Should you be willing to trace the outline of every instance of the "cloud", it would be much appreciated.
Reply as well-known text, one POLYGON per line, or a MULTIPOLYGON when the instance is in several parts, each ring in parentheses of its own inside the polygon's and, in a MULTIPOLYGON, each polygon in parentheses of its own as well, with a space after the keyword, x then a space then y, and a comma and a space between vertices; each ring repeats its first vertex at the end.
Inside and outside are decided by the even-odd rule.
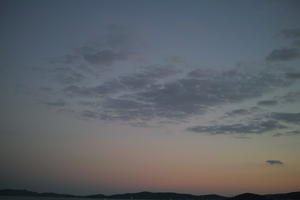
POLYGON ((285 29, 281 31, 282 34, 285 38, 290 39, 300 38, 300 28, 295 28, 291 29, 285 29))
POLYGON ((131 28, 119 25, 112 24, 102 27, 103 30, 101 35, 98 38, 83 45, 78 48, 73 49, 72 51, 66 54, 61 56, 53 57, 48 60, 50 64, 55 65, 68 66, 74 69, 86 65, 87 69, 89 67, 96 69, 108 69, 114 64, 121 61, 126 61, 134 56, 132 55, 137 55, 140 51, 141 42, 132 29, 131 28))
POLYGON ((272 112, 271 117, 274 119, 290 123, 294 123, 296 124, 300 123, 300 113, 273 113, 272 112))
POLYGON ((290 79, 300 79, 300 73, 299 72, 297 73, 286 73, 286 77, 290 79))
POLYGON ((50 64, 73 64, 77 62, 78 60, 79 62, 80 57, 77 55, 67 54, 62 56, 50 58, 49 60, 50 64))
POLYGON ((256 104, 258 105, 263 106, 273 106, 279 103, 275 100, 262 100, 264 101, 260 101, 256 104))
POLYGON ((54 101, 46 102, 43 103, 47 105, 47 106, 56 107, 62 107, 66 105, 66 102, 63 100, 58 100, 54 101))
POLYGON ((273 134, 273 137, 290 136, 300 135, 298 134, 300 134, 300 130, 290 130, 292 131, 288 131, 284 133, 279 133, 273 134))
POLYGON ((101 50, 94 53, 85 53, 84 52, 83 57, 88 63, 98 65, 105 65, 109 66, 113 64, 118 61, 127 60, 129 56, 129 53, 127 52, 119 52, 108 49, 104 49, 106 50, 101 50))
POLYGON ((300 90, 298 91, 288 92, 288 93, 280 97, 280 100, 284 102, 285 103, 292 103, 299 102, 300 98, 300 90))
POLYGON ((300 53, 299 49, 295 48, 282 48, 280 49, 276 49, 271 52, 266 58, 266 60, 271 61, 289 61, 293 60, 298 59, 300 58, 300 53))
POLYGON ((295 40, 294 42, 293 40, 293 45, 297 47, 300 47, 300 40, 295 40))
POLYGON ((246 140, 251 139, 251 137, 248 137, 243 135, 240 135, 233 137, 237 139, 246 140))
POLYGON ((268 120, 264 121, 256 121, 246 124, 242 124, 238 123, 238 124, 223 125, 203 126, 195 126, 187 128, 188 131, 191 131, 196 133, 200 133, 221 134, 247 134, 249 133, 260 134, 264 132, 287 128, 286 126, 282 125, 276 121, 274 120, 268 120))
MULTIPOLYGON (((107 28, 106 33, 101 36, 99 41, 86 44, 71 53, 53 60, 53 67, 50 71, 54 73, 58 81, 59 88, 55 90, 60 92, 66 102, 71 101, 77 102, 77 109, 75 106, 69 109, 75 110, 81 117, 90 118, 94 118, 104 120, 122 120, 127 121, 148 120, 157 119, 158 121, 167 120, 181 121, 193 116, 203 114, 213 107, 237 103, 254 98, 259 97, 277 87, 284 87, 290 85, 294 80, 286 77, 284 73, 279 73, 275 70, 264 69, 257 71, 246 70, 240 66, 232 69, 217 69, 201 68, 190 70, 183 70, 178 68, 178 65, 183 65, 176 56, 170 64, 150 65, 146 65, 133 73, 120 70, 121 74, 115 74, 113 70, 109 77, 101 77, 92 73, 99 69, 103 69, 107 66, 114 66, 115 63, 128 60, 137 53, 137 47, 132 36, 132 33, 123 27, 112 26, 107 28), (82 70, 82 66, 91 70, 88 74, 82 70)), ((250 115, 254 112, 249 109, 239 109, 225 114, 229 117, 241 115, 250 115)), ((236 127, 221 127, 239 131, 244 130, 255 132, 250 126, 236 124, 236 127)), ((275 101, 260 101, 258 105, 275 105, 275 101)))
POLYGON ((226 112, 225 115, 230 116, 234 116, 245 115, 250 114, 250 111, 246 109, 235 109, 237 110, 233 110, 229 112, 226 112))
MULTIPOLYGON (((274 73, 271 71, 264 71, 257 73, 251 73, 239 69, 223 70, 198 69, 185 73, 179 73, 178 69, 168 65, 151 65, 143 68, 138 72, 121 75, 103 82, 97 85, 88 86, 80 83, 67 86, 62 90, 63 95, 68 99, 80 98, 77 102, 82 102, 83 98, 85 102, 93 102, 97 101, 97 104, 84 104, 80 103, 81 106, 92 108, 97 112, 97 118, 108 120, 150 120, 152 119, 181 121, 196 115, 203 114, 213 106, 224 105, 241 102, 248 99, 258 97, 276 87, 282 87, 292 84, 291 80, 286 79, 282 73, 274 73)), ((225 114, 231 117, 241 115, 251 114, 254 110, 239 109, 225 114)))
POLYGON ((121 84, 122 84, 129 89, 134 89, 132 90, 141 89, 145 89, 149 86, 153 85, 157 81, 164 78, 177 74, 178 72, 179 71, 174 68, 169 66, 147 66, 149 67, 143 69, 142 71, 138 72, 128 75, 123 76, 119 76, 119 80, 121 84))
POLYGON ((63 91, 67 95, 80 97, 87 98, 113 94, 117 94, 117 93, 126 91, 130 92, 136 92, 139 90, 144 90, 153 85, 158 81, 169 76, 175 75, 178 71, 168 66, 156 66, 154 67, 150 67, 141 71, 134 73, 126 75, 122 75, 104 82, 98 85, 94 86, 84 87, 76 85, 70 85, 64 88, 63 91))
POLYGON ((277 134, 273 134, 272 137, 279 137, 285 135, 281 133, 275 133, 277 134))
POLYGON ((278 165, 283 165, 284 163, 282 161, 278 160, 266 160, 265 162, 268 164, 273 166, 278 165))
POLYGON ((286 132, 287 137, 288 136, 299 135, 300 134, 300 130, 294 130, 286 132))

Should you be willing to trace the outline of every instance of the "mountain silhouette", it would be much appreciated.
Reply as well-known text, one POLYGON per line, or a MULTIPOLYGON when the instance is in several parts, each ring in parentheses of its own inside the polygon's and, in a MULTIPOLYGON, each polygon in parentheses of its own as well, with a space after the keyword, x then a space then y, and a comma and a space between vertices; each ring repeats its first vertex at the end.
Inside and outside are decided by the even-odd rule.
POLYGON ((259 195, 251 193, 244 193, 228 199, 229 200, 270 200, 269 198, 263 195, 259 195))
POLYGON ((211 195, 197 195, 185 194, 166 192, 155 193, 151 192, 141 192, 137 193, 131 193, 121 194, 111 195, 110 198, 117 199, 168 199, 166 200, 175 199, 184 199, 210 200, 220 200, 225 199, 227 198, 222 196, 213 194, 211 195))
POLYGON ((39 196, 39 193, 26 190, 21 190, 7 189, 3 189, 5 190, 0 190, 0 195, 3 196, 39 196))
POLYGON ((80 198, 103 199, 148 199, 159 200, 157 199, 164 200, 300 200, 300 192, 296 192, 275 194, 257 195, 259 194, 247 193, 242 194, 232 197, 227 197, 219 195, 214 194, 206 195, 198 195, 186 194, 167 192, 146 192, 130 193, 107 195, 102 194, 84 195, 79 195, 63 194, 44 192, 46 193, 40 193, 27 190, 5 189, 0 190, 0 196, 19 196, 26 197, 24 196, 37 197, 44 197, 73 198, 77 197, 80 198))
POLYGON ((27 190, 23 190, 7 189, 3 189, 5 190, 0 190, 0 196, 22 196, 39 197, 78 197, 78 196, 67 194, 48 193, 40 193, 27 190))
POLYGON ((292 192, 290 193, 275 194, 265 195, 268 197, 272 199, 273 200, 284 200, 282 199, 287 200, 300 200, 300 192, 292 192))

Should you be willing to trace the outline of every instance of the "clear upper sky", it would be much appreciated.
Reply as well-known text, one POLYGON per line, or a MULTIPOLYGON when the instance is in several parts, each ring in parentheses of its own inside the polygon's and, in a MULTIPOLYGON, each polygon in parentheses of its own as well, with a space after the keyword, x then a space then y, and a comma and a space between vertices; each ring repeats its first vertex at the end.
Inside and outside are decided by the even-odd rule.
POLYGON ((246 192, 267 193, 295 191, 300 189, 300 24, 300 3, 296 0, 238 0, 221 1, 213 0, 162 0, 130 0, 126 1, 114 0, 50 0, 41 1, 1 0, 0 5, 0 111, 0 188, 23 188, 41 191, 67 192, 76 194, 133 192, 140 191, 169 191, 199 194, 217 193, 228 195, 246 192))

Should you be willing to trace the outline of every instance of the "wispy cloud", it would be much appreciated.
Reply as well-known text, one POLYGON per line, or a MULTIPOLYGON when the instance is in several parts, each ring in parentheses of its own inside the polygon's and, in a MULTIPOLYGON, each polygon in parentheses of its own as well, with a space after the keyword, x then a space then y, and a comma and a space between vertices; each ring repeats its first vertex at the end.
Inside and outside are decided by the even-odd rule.
MULTIPOLYGON (((293 70, 271 67, 267 65, 260 65, 254 70, 244 66, 239 66, 228 69, 220 68, 188 67, 184 69, 185 63, 180 57, 173 56, 167 63, 163 62, 154 64, 136 63, 133 58, 139 53, 134 35, 131 30, 125 27, 112 25, 106 28, 99 41, 90 42, 75 49, 71 52, 51 60, 47 73, 54 74, 56 89, 46 86, 47 90, 39 90, 49 96, 54 96, 58 99, 62 99, 64 103, 50 100, 44 101, 53 107, 63 106, 73 111, 78 116, 85 119, 90 119, 114 121, 114 120, 125 121, 131 124, 143 124, 147 121, 183 121, 191 117, 204 115, 214 108, 242 103, 253 99, 257 102, 250 107, 237 107, 233 110, 225 112, 221 122, 214 126, 190 126, 187 130, 200 133, 204 132, 212 134, 244 134, 248 133, 257 134, 274 130, 287 128, 281 122, 294 121, 298 118, 273 113, 269 115, 266 110, 274 107, 286 100, 298 98, 297 95, 288 94, 284 97, 278 99, 262 100, 262 96, 271 92, 278 88, 288 87, 297 81, 299 75, 297 71, 293 70), (137 65, 127 70, 128 66, 126 61, 130 61, 130 65, 137 65), (242 122, 237 119, 241 117, 246 120, 242 122), (113 71, 116 66, 118 73, 113 71), (126 69, 121 69, 123 63, 126 69), (257 109, 260 113, 257 119, 257 109), (235 119, 229 123, 228 119, 235 119), (110 74, 106 71, 111 69, 110 74)), ((286 48, 275 50, 269 55, 268 60, 291 60, 298 56, 298 49, 286 48)), ((295 33, 284 33, 290 35, 295 33)))
POLYGON ((236 124, 222 125, 202 126, 195 126, 187 128, 188 131, 191 131, 197 133, 221 134, 260 134, 269 131, 288 128, 287 127, 273 120, 268 120, 266 121, 257 121, 246 124, 236 124))
POLYGON ((281 33, 285 38, 290 39, 300 38, 300 28, 294 28, 290 29, 285 29, 281 31, 281 33))
POLYGON ((266 160, 265 162, 270 165, 274 166, 279 165, 283 165, 284 163, 282 161, 278 160, 266 160))
POLYGON ((257 105, 264 106, 273 106, 279 103, 275 100, 261 100, 263 101, 259 101, 257 104, 257 105))
POLYGON ((283 121, 285 122, 298 124, 300 121, 300 113, 272 113, 271 116, 273 119, 283 121))
POLYGON ((298 48, 282 48, 280 49, 276 49, 271 52, 266 58, 268 61, 290 61, 295 60, 300 58, 300 52, 298 48))

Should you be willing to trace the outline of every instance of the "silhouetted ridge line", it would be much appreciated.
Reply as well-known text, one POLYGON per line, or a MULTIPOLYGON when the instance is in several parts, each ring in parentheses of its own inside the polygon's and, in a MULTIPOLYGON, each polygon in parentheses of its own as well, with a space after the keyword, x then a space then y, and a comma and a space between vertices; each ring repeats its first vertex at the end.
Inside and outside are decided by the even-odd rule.
POLYGON ((39 193, 26 190, 22 190, 6 189, 2 189, 4 190, 0 190, 0 195, 3 196, 39 196, 39 193))
POLYGON ((270 200, 269 198, 263 195, 259 195, 250 193, 244 193, 228 199, 229 200, 270 200))
POLYGON ((169 199, 182 199, 209 200, 221 200, 227 198, 222 196, 213 194, 211 195, 198 195, 184 194, 168 192, 161 192, 157 193, 149 192, 140 192, 138 193, 134 193, 118 194, 109 196, 110 198, 117 199, 169 199))
POLYGON ((74 198, 78 197, 79 198, 107 199, 143 199, 178 200, 300 200, 300 192, 296 192, 275 194, 257 195, 259 194, 247 193, 241 194, 230 198, 223 196, 214 194, 206 195, 198 195, 186 194, 167 192, 146 192, 130 193, 107 195, 102 194, 84 195, 58 194, 59 193, 40 193, 27 190, 5 189, 0 190, 0 196, 21 196, 26 197, 24 196, 37 197, 52 197, 65 198, 69 197, 74 198))
POLYGON ((79 196, 67 194, 49 193, 48 192, 42 193, 35 192, 27 190, 23 190, 9 189, 3 189, 5 190, 0 190, 0 196, 22 196, 39 197, 81 197, 79 196))
POLYGON ((300 200, 300 192, 290 192, 292 193, 287 193, 275 194, 271 194, 265 195, 268 197, 273 200, 284 200, 282 199, 287 200, 300 200))

